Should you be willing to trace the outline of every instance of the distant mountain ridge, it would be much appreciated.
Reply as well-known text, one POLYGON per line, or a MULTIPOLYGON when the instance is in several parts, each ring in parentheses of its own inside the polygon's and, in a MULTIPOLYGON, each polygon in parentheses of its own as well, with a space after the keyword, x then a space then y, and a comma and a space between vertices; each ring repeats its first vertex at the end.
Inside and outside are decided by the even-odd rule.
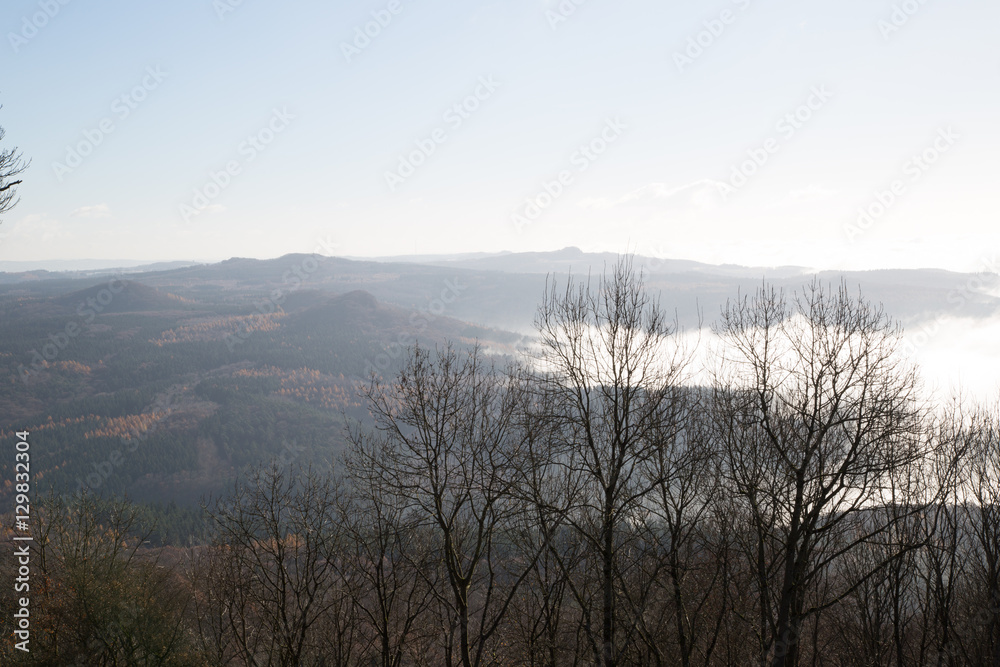
POLYGON ((116 280, 98 284, 89 288, 70 293, 56 299, 57 303, 70 307, 78 308, 82 303, 86 307, 102 312, 114 313, 121 312, 135 312, 170 309, 175 309, 181 306, 184 300, 172 294, 163 292, 157 289, 132 280, 116 280))
MULTIPOLYGON (((388 263, 409 263, 435 266, 497 271, 508 273, 566 273, 571 270, 578 271, 583 267, 594 269, 598 272, 606 265, 611 265, 618 259, 618 254, 609 252, 587 253, 576 247, 570 246, 559 250, 543 252, 523 252, 481 253, 446 255, 422 255, 378 257, 373 260, 388 263)), ((805 274, 808 270, 804 267, 791 266, 771 267, 749 267, 729 264, 723 265, 714 265, 692 260, 669 259, 635 255, 634 260, 636 265, 651 273, 682 273, 693 272, 746 277, 759 277, 766 272, 773 277, 785 277, 805 274)))
MULTIPOLYGON (((25 428, 45 439, 37 460, 54 489, 71 488, 132 436, 136 424, 159 424, 144 443, 100 488, 130 493, 144 502, 192 502, 201 494, 222 489, 243 465, 301 450, 304 461, 326 461, 342 447, 345 420, 366 418, 356 388, 372 371, 389 377, 412 344, 470 346, 475 340, 492 352, 513 353, 531 341, 535 311, 549 280, 597 278, 618 256, 568 248, 552 253, 512 253, 442 258, 416 263, 397 258, 380 261, 292 254, 273 259, 233 258, 217 263, 159 267, 140 272, 32 272, 0 275, 0 368, 7 372, 0 385, 0 433, 25 428)), ((904 324, 913 341, 930 340, 946 318, 969 318, 950 325, 975 334, 981 323, 1000 322, 998 277, 927 269, 817 274, 822 282, 844 281, 904 324)), ((696 263, 634 256, 633 263, 644 271, 647 285, 688 332, 713 323, 726 301, 754 292, 766 280, 787 292, 799 290, 814 277, 800 267, 717 267, 696 263)), ((996 340, 981 336, 975 364, 982 364, 996 340)))
MULTIPOLYGON (((574 246, 551 252, 440 255, 353 259, 293 253, 274 259, 234 258, 211 264, 195 264, 130 273, 129 277, 159 290, 196 300, 208 290, 260 291, 261 295, 277 291, 285 298, 303 287, 338 294, 363 289, 382 302, 407 309, 434 309, 441 314, 478 325, 530 333, 536 306, 548 275, 562 281, 571 272, 578 278, 599 275, 619 257, 611 253, 587 253, 574 246)), ((766 267, 718 266, 686 260, 662 259, 635 255, 632 262, 646 274, 649 287, 662 291, 664 304, 677 312, 680 323, 689 328, 713 319, 727 299, 755 290, 765 280, 789 291, 799 289, 815 275, 827 283, 844 279, 849 285, 860 286, 868 299, 885 305, 887 312, 908 327, 950 316, 985 318, 1000 314, 1000 298, 976 286, 988 281, 981 276, 934 269, 893 269, 866 271, 812 273, 801 266, 766 267)), ((0 283, 14 284, 28 293, 64 294, 102 277, 100 273, 32 273, 0 274, 0 283)))
POLYGON ((197 264, 206 262, 177 260, 153 262, 146 260, 113 260, 84 259, 80 260, 33 260, 29 261, 15 260, 0 260, 0 273, 42 272, 47 273, 74 273, 81 272, 86 273, 98 271, 120 270, 124 272, 138 272, 164 270, 197 264))

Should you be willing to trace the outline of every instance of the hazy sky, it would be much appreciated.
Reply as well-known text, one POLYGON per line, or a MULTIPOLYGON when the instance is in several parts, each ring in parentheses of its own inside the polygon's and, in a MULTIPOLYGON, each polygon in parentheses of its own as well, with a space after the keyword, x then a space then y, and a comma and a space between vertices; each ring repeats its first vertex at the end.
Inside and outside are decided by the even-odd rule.
POLYGON ((345 2, 238 0, 119 1, 5 0, 1 10, 0 125, 33 162, 21 191, 22 202, 0 225, 0 260, 103 258, 158 260, 267 256, 318 250, 353 256, 512 250, 548 250, 566 246, 755 265, 792 264, 830 268, 935 266, 975 272, 998 246, 996 190, 1000 108, 1000 4, 993 0, 682 1, 622 0, 387 1, 345 2))

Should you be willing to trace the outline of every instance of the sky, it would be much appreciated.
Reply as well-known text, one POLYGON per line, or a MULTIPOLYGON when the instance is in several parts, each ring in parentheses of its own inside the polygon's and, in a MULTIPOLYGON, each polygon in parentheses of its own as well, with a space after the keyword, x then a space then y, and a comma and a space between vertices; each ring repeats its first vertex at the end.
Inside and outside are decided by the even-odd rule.
POLYGON ((794 265, 826 269, 921 268, 980 271, 998 246, 996 185, 1000 107, 1000 4, 993 0, 683 1, 633 0, 508 0, 323 2, 308 0, 176 0, 172 2, 50 0, 6 0, 0 9, 0 124, 7 132, 2 148, 18 147, 32 162, 20 190, 21 202, 0 224, 0 261, 73 259, 212 260, 303 252, 356 256, 550 250, 566 247, 759 266, 794 265))

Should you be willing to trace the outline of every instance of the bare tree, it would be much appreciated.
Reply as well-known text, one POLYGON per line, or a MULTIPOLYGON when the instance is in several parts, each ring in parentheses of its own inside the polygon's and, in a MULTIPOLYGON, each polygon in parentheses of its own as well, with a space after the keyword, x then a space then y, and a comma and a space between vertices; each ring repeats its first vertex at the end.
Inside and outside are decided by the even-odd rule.
MULTIPOLYGON (((520 664, 550 667, 585 664, 585 658, 590 652, 581 633, 588 619, 573 603, 570 589, 574 584, 570 577, 580 569, 587 556, 588 547, 578 534, 570 529, 565 520, 565 508, 571 506, 579 490, 574 483, 576 476, 560 460, 548 398, 544 393, 525 391, 516 409, 522 435, 522 455, 514 472, 516 482, 513 489, 516 501, 523 507, 508 530, 519 554, 537 554, 521 593, 515 598, 505 633, 506 641, 512 648, 510 659, 520 664)), ((530 370, 523 369, 530 383, 530 370)))
POLYGON ((964 608, 973 610, 963 622, 960 630, 964 636, 961 642, 960 656, 966 664, 986 665, 1000 667, 1000 404, 987 407, 975 407, 970 410, 962 431, 967 436, 968 454, 961 478, 961 499, 963 524, 969 538, 965 546, 964 608))
POLYGON ((341 491, 338 481, 324 478, 307 469, 300 475, 274 466, 254 469, 245 482, 237 483, 231 498, 209 509, 217 534, 194 583, 203 594, 196 598, 205 652, 221 663, 282 666, 318 664, 349 665, 357 645, 355 634, 359 631, 353 606, 354 566, 343 557, 343 531, 336 512, 341 491))
POLYGON ((967 473, 967 455, 979 432, 970 420, 960 400, 955 399, 928 429, 937 447, 927 461, 938 492, 936 500, 926 511, 926 544, 919 554, 918 571, 919 587, 923 592, 921 603, 923 615, 919 657, 922 663, 931 662, 940 665, 953 665, 962 647, 960 631, 961 624, 963 588, 968 576, 970 538, 966 516, 962 509, 962 479, 967 473))
POLYGON ((622 259, 594 285, 590 279, 579 284, 570 277, 562 290, 550 280, 535 320, 542 347, 537 360, 536 391, 543 395, 552 425, 555 454, 551 457, 553 465, 566 469, 563 477, 573 492, 565 495, 566 506, 561 508, 562 521, 578 534, 590 551, 581 561, 583 578, 571 576, 566 583, 579 609, 585 638, 597 663, 610 667, 622 661, 624 649, 636 631, 636 623, 622 623, 620 588, 633 573, 634 566, 626 561, 635 532, 630 527, 645 516, 644 502, 663 480, 647 474, 663 444, 663 433, 672 427, 673 403, 686 360, 673 338, 675 332, 655 297, 646 291, 641 274, 634 270, 630 258, 622 259))
POLYGON ((86 494, 67 500, 56 497, 45 498, 35 512, 36 532, 32 548, 40 601, 31 648, 37 664, 138 665, 190 665, 184 612, 189 596, 171 569, 160 564, 156 553, 142 547, 152 531, 139 509, 123 499, 108 500, 86 494))
POLYGON ((676 388, 677 395, 670 402, 675 412, 666 415, 655 437, 659 447, 646 463, 648 479, 655 481, 654 490, 644 504, 648 512, 646 520, 637 526, 646 554, 647 571, 634 588, 623 589, 632 609, 631 615, 650 654, 650 662, 657 665, 672 664, 675 655, 682 667, 711 664, 721 628, 728 612, 727 559, 728 536, 719 528, 718 517, 720 495, 723 490, 710 420, 705 415, 709 405, 702 401, 700 390, 676 388))
POLYGON ((921 592, 926 550, 930 543, 934 528, 935 507, 914 515, 913 506, 923 506, 932 485, 933 466, 913 467, 911 478, 892 480, 892 503, 871 509, 872 525, 885 527, 882 539, 859 545, 841 558, 833 570, 837 581, 852 591, 828 615, 828 625, 834 636, 835 652, 844 663, 903 666, 924 663, 920 657, 924 645, 913 639, 923 633, 925 616, 923 609, 926 598, 921 592), (880 571, 879 576, 871 576, 872 571, 880 571))
POLYGON ((450 346, 433 355, 417 346, 394 382, 389 385, 374 377, 366 392, 376 429, 352 434, 354 467, 367 468, 379 481, 385 497, 405 508, 405 519, 415 527, 433 536, 443 573, 441 585, 434 587, 442 614, 443 663, 452 664, 454 651, 463 667, 476 667, 491 659, 497 632, 517 591, 529 573, 537 554, 515 555, 512 541, 504 534, 518 510, 511 491, 519 465, 520 439, 515 409, 521 389, 514 375, 503 373, 483 359, 478 347, 463 355, 450 346))
MULTIPOLYGON (((14 180, 19 175, 25 171, 30 163, 24 159, 20 151, 16 148, 0 149, 0 216, 14 208, 19 200, 17 196, 17 186, 23 182, 19 179, 14 180)), ((5 129, 0 126, 0 143, 5 137, 5 129)))
MULTIPOLYGON (((398 667, 408 663, 414 639, 427 640, 430 633, 426 617, 439 582, 435 579, 438 571, 427 535, 407 514, 407 502, 397 494, 388 493, 380 473, 382 466, 372 466, 364 455, 347 456, 351 486, 351 496, 345 500, 339 512, 340 520, 348 534, 349 552, 361 577, 362 586, 358 586, 356 604, 373 634, 371 652, 376 654, 379 667, 398 667)), ((381 455, 376 451, 369 451, 370 455, 381 455)))
MULTIPOLYGON (((917 372, 897 355, 901 331, 881 311, 860 297, 852 298, 844 284, 829 292, 817 280, 790 301, 774 288, 762 287, 753 298, 743 297, 727 305, 715 330, 722 340, 714 399, 720 407, 719 433, 728 481, 752 530, 744 549, 757 577, 759 662, 777 667, 797 665, 804 622, 811 616, 843 599, 852 589, 844 586, 821 599, 809 596, 838 561, 861 546, 887 538, 886 522, 896 522, 922 510, 920 504, 874 522, 872 508, 894 504, 892 481, 907 477, 910 468, 923 460, 927 448, 921 436, 922 414, 917 402, 917 372)), ((887 561, 874 564, 853 586, 879 573, 887 561)), ((902 550, 890 549, 888 560, 898 557, 902 550)))

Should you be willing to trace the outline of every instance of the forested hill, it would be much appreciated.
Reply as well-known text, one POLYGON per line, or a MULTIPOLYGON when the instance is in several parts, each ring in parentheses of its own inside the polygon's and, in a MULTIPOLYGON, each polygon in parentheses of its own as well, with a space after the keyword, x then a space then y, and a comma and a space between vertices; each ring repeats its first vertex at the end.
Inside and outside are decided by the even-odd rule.
MULTIPOLYGON (((217 278, 187 275, 168 285, 164 274, 95 279, 30 281, 0 287, 0 357, 4 371, 0 389, 0 438, 9 439, 15 431, 30 431, 32 444, 32 472, 39 491, 71 492, 82 489, 123 494, 158 507, 194 508, 203 496, 225 491, 241 468, 267 460, 328 463, 343 446, 344 419, 366 417, 355 389, 371 372, 388 373, 395 370, 406 346, 418 341, 430 346, 449 340, 464 344, 479 340, 497 350, 513 350, 519 335, 471 325, 445 315, 445 307, 431 299, 422 311, 387 304, 345 279, 343 295, 314 289, 307 283, 281 282, 281 272, 239 280, 228 276, 235 262, 200 270, 217 278)), ((182 519, 164 522, 175 537, 185 532, 182 519)), ((0 463, 5 481, 14 479, 10 459, 0 463)), ((10 480, 0 491, 6 501, 13 492, 10 480)))
MULTIPOLYGON (((273 458, 329 461, 342 446, 344 418, 367 416, 354 390, 372 372, 392 372, 409 344, 481 341, 489 350, 514 352, 531 334, 533 317, 549 276, 600 274, 611 258, 568 249, 559 252, 363 261, 299 254, 268 260, 242 259, 157 270, 0 273, 0 428, 5 439, 14 430, 29 430, 36 443, 33 471, 41 487, 63 492, 83 488, 129 494, 138 501, 195 506, 202 495, 223 490, 241 467, 273 458)), ((940 271, 884 271, 848 274, 843 278, 910 328, 930 326, 942 317, 959 316, 986 321, 1000 313, 1000 300, 984 287, 998 284, 994 274, 959 274, 940 271)), ((796 266, 767 269, 721 267, 636 257, 650 287, 688 330, 712 322, 727 299, 753 292, 764 278, 789 292, 800 288, 810 277, 796 266)), ((822 274, 822 281, 839 281, 840 275, 822 274)), ((6 459, 3 479, 14 479, 6 459)))
MULTIPOLYGON (((563 278, 571 272, 576 276, 599 275, 616 257, 608 253, 585 253, 571 247, 556 252, 514 253, 388 258, 378 261, 295 254, 268 260, 236 258, 217 263, 127 274, 123 277, 184 298, 199 299, 202 295, 234 304, 279 289, 285 294, 308 289, 342 294, 355 289, 365 290, 383 302, 407 309, 430 310, 467 322, 530 334, 535 310, 548 276, 563 278)), ((853 288, 860 288, 868 300, 883 304, 887 312, 908 327, 918 328, 944 317, 989 318, 1000 314, 1000 300, 995 289, 1000 286, 995 262, 985 261, 979 272, 959 273, 935 269, 819 273, 820 280, 836 282, 843 278, 853 288)), ((754 291, 765 280, 790 292, 799 289, 812 275, 804 267, 768 267, 716 266, 688 261, 636 256, 633 261, 645 274, 648 287, 661 293, 684 327, 695 328, 703 318, 711 322, 727 299, 754 291)), ((0 273, 0 286, 6 294, 56 295, 93 286, 102 276, 97 272, 53 272, 0 273)))

